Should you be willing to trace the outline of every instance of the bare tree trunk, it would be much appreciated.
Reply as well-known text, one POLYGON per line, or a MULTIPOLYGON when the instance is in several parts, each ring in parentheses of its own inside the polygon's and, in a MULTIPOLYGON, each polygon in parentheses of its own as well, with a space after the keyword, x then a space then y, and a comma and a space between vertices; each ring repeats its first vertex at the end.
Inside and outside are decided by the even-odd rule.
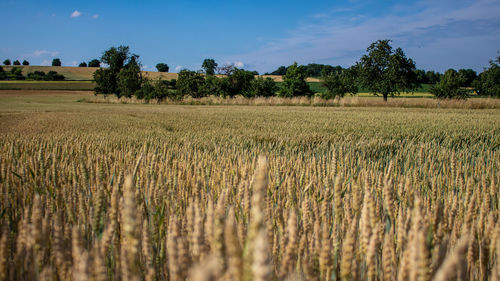
POLYGON ((388 94, 383 94, 384 103, 385 102, 389 101, 388 100, 388 94))

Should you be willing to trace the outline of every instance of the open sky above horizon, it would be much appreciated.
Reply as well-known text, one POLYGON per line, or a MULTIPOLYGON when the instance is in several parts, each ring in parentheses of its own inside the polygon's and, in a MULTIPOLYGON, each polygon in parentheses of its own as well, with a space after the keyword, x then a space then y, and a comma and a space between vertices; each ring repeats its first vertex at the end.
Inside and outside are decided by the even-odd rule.
POLYGON ((1 0, 0 7, 4 14, 0 19, 0 39, 0 59, 27 60, 33 65, 50 65, 53 58, 59 57, 64 65, 70 66, 99 57, 111 46, 128 45, 133 53, 138 54, 145 70, 153 70, 158 62, 168 63, 172 72, 184 68, 195 70, 200 69, 204 58, 213 58, 220 64, 231 63, 249 70, 256 70, 262 73, 272 71, 282 65, 289 65, 296 61, 300 64, 321 63, 347 67, 354 64, 364 54, 369 44, 379 39, 392 39, 392 47, 401 47, 407 55, 416 62, 417 68, 442 72, 449 68, 471 68, 479 72, 488 66, 488 62, 499 55, 500 47, 500 0, 429 0, 379 1, 373 0, 313 1, 283 0, 271 1, 251 0, 203 1, 188 0, 180 1, 96 1, 38 1, 1 0))

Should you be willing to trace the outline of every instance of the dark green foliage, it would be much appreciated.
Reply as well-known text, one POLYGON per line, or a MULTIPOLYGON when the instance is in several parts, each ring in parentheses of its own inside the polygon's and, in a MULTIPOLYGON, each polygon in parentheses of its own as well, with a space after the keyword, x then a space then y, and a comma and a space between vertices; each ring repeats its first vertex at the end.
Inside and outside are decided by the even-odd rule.
POLYGON ((218 77, 211 75, 205 76, 205 80, 201 87, 200 91, 203 93, 203 96, 215 95, 216 96, 225 96, 226 94, 223 90, 225 88, 225 82, 226 78, 216 78, 218 77))
MULTIPOLYGON (((319 77, 323 75, 325 73, 329 73, 335 71, 339 71, 343 68, 339 66, 335 66, 320 64, 313 63, 304 66, 306 72, 306 76, 309 77, 319 77)), ((281 76, 286 74, 288 67, 282 66, 281 65, 278 69, 270 73, 266 73, 266 74, 273 75, 281 75, 281 76)))
POLYGON ((164 80, 157 80, 153 82, 149 79, 144 79, 140 89, 134 93, 137 99, 144 99, 147 101, 154 99, 160 101, 165 100, 163 99, 169 98, 175 100, 179 99, 179 96, 177 95, 177 91, 173 90, 173 84, 175 87, 175 79, 170 81, 164 80))
POLYGON ((356 94, 358 91, 358 87, 355 80, 355 73, 354 69, 342 69, 339 71, 333 71, 323 75, 321 81, 322 79, 322 84, 326 89, 325 93, 320 93, 320 97, 327 99, 332 99, 338 97, 344 97, 347 93, 356 94))
POLYGON ((27 78, 31 80, 44 81, 61 81, 65 79, 64 75, 60 74, 59 74, 55 71, 49 71, 46 75, 44 72, 40 71, 34 71, 36 72, 28 73, 27 78))
POLYGON ((47 81, 61 81, 65 79, 64 75, 60 74, 59 74, 55 71, 49 71, 46 76, 47 76, 47 81))
POLYGON ((279 91, 279 96, 284 97, 309 96, 311 96, 313 93, 310 89, 306 81, 307 74, 304 66, 298 66, 296 62, 293 65, 289 66, 286 73, 283 77, 283 82, 279 91))
POLYGON ((438 83, 429 90, 435 96, 440 99, 466 99, 468 95, 468 90, 461 87, 464 84, 465 78, 459 74, 456 70, 452 69, 448 69, 445 73, 441 79, 439 83, 438 83))
POLYGON ((124 66, 126 62, 129 58, 130 56, 129 47, 127 46, 120 46, 118 47, 112 47, 104 52, 104 53, 101 58, 101 61, 109 66, 109 70, 110 69, 115 72, 119 72, 124 66))
POLYGON ((132 55, 128 63, 121 69, 117 75, 117 81, 118 89, 120 96, 129 98, 133 96, 141 87, 142 82, 142 78, 140 66, 137 61, 138 57, 137 55, 132 55))
POLYGON ((0 66, 0 80, 2 80, 6 79, 7 75, 2 66, 0 66))
POLYGON ((252 80, 249 87, 243 94, 246 97, 269 97, 274 96, 278 88, 275 81, 274 80, 270 78, 265 78, 259 77, 256 79, 252 80))
POLYGON ((130 54, 128 46, 120 46, 118 47, 113 47, 105 51, 101 59, 101 61, 109 66, 108 68, 100 68, 94 72, 94 79, 96 83, 96 86, 94 90, 96 94, 104 94, 102 95, 114 94, 119 98, 123 96, 130 97, 134 95, 141 87, 142 82, 142 78, 140 69, 140 65, 138 61, 139 56, 134 54, 130 54))
POLYGON ((94 71, 93 77, 96 83, 96 87, 94 89, 96 95, 99 94, 107 95, 111 94, 115 94, 120 97, 116 80, 116 74, 108 68, 101 68, 94 71))
POLYGON ((434 71, 427 71, 426 74, 426 83, 433 84, 435 84, 439 82, 441 78, 442 74, 439 73, 434 71))
POLYGON ((81 62, 79 65, 79 67, 87 67, 87 63, 85 62, 81 62))
POLYGON ((206 96, 206 94, 203 90, 204 79, 202 75, 193 71, 185 70, 179 71, 178 78, 176 85, 177 89, 180 96, 184 96, 189 95, 194 98, 198 98, 206 96))
POLYGON ((23 60, 22 65, 25 66, 29 66, 29 62, 27 60, 23 60))
POLYGON ((165 63, 158 63, 156 66, 157 71, 160 72, 168 72, 169 70, 169 66, 165 63))
POLYGON ((96 59, 94 59, 88 62, 88 67, 100 67, 100 61, 96 59))
POLYGON ((278 69, 270 73, 268 73, 266 74, 273 75, 285 75, 287 70, 287 67, 283 66, 280 66, 278 69))
POLYGON ((412 59, 407 58, 401 48, 394 50, 389 44, 390 40, 378 40, 370 45, 367 49, 367 55, 362 56, 356 67, 359 74, 359 80, 362 86, 366 88, 376 95, 381 94, 384 98, 386 102, 389 95, 393 96, 404 91, 412 91, 418 87, 415 71, 415 65, 412 59))
POLYGON ((214 59, 205 59, 202 64, 202 67, 207 75, 214 75, 215 73, 215 71, 218 65, 215 61, 214 59))
POLYGON ((148 100, 152 99, 150 98, 155 95, 154 90, 155 92, 154 86, 150 79, 144 79, 140 89, 139 90, 135 92, 134 96, 138 99, 143 99, 148 100))
POLYGON ((476 91, 478 95, 485 96, 495 97, 500 98, 500 57, 499 55, 495 61, 490 61, 490 67, 481 73, 477 79, 473 82, 473 86, 476 91))
POLYGON ((29 80, 44 81, 61 81, 65 79, 64 75, 60 74, 55 71, 50 71, 46 74, 45 72, 41 71, 33 71, 35 72, 28 73, 27 77, 29 80))
POLYGON ((5 59, 3 62, 4 65, 9 66, 11 65, 11 63, 10 59, 5 59))
POLYGON ((54 60, 53 58, 52 65, 53 66, 61 66, 62 64, 60 59, 59 58, 55 58, 54 60))
POLYGON ((231 74, 225 78, 226 82, 223 88, 227 95, 232 97, 236 95, 244 95, 245 92, 249 90, 251 86, 251 82, 255 79, 253 72, 235 68, 232 74, 231 74))
POLYGON ((45 72, 41 71, 35 71, 27 74, 27 79, 32 80, 41 81, 46 80, 46 76, 45 72))
POLYGON ((424 84, 430 83, 429 82, 429 80, 426 74, 426 72, 425 70, 417 69, 416 71, 415 69, 415 74, 417 83, 424 84))
POLYGON ((25 80, 25 78, 22 73, 22 68, 18 67, 12 67, 9 72, 6 72, 6 79, 11 80, 25 80))
POLYGON ((477 73, 474 70, 470 69, 460 69, 458 72, 459 75, 463 77, 463 84, 460 86, 467 87, 471 87, 473 82, 477 77, 477 73))
POLYGON ((22 65, 21 64, 19 60, 15 60, 13 63, 13 65, 18 66, 22 65))

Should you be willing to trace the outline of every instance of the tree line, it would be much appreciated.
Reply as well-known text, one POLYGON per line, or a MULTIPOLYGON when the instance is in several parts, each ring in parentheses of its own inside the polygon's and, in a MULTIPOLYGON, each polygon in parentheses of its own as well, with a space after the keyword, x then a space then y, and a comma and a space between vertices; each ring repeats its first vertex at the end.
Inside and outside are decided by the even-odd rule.
MULTIPOLYGON (((271 78, 256 77, 259 73, 238 68, 233 65, 220 66, 212 59, 205 59, 202 64, 202 71, 181 70, 177 78, 169 81, 148 79, 142 76, 139 55, 131 54, 128 46, 113 47, 105 51, 100 61, 110 67, 98 69, 93 75, 96 82, 95 94, 112 95, 119 97, 135 97, 139 99, 179 99, 185 96, 199 98, 214 95, 224 97, 239 95, 250 98, 275 96, 284 97, 310 96, 317 95, 326 99, 330 99, 358 93, 360 88, 383 97, 386 102, 389 96, 395 96, 401 93, 414 91, 424 83, 433 83, 430 92, 439 98, 466 98, 474 91, 479 95, 499 97, 500 56, 494 61, 490 61, 490 67, 478 75, 471 69, 447 70, 444 74, 416 69, 414 61, 406 56, 401 48, 392 48, 389 40, 378 40, 370 45, 359 61, 349 68, 336 67, 318 64, 302 65, 295 63, 287 67, 280 67, 276 72, 268 73, 283 75, 283 82, 277 83, 271 78), (326 90, 322 93, 314 93, 305 79, 318 73, 322 84, 326 90), (214 76, 216 73, 225 75, 221 77, 214 76)), ((159 71, 168 71, 168 65, 160 63, 156 66, 159 71)))
POLYGON ((36 71, 28 73, 26 77, 22 73, 22 67, 12 67, 9 71, 5 71, 1 65, 0 67, 0 80, 25 80, 48 81, 61 81, 65 79, 64 75, 60 74, 55 71, 49 71, 46 73, 42 71, 36 71))

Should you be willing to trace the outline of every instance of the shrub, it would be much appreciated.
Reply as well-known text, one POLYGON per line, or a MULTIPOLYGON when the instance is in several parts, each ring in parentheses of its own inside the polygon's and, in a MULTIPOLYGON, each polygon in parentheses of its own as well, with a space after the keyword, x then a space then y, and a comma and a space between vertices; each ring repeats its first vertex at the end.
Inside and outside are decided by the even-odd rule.
POLYGON ((169 66, 165 63, 159 63, 156 65, 156 69, 159 71, 157 72, 168 72, 169 70, 169 66))
POLYGON ((89 67, 100 67, 100 61, 96 59, 92 59, 94 60, 89 61, 88 66, 89 67))
POLYGON ((29 66, 29 62, 27 60, 23 60, 22 65, 25 66, 29 66))
POLYGON ((179 95, 183 96, 188 95, 192 96, 194 98, 198 98, 206 96, 206 93, 203 92, 204 79, 202 75, 193 71, 185 70, 181 70, 178 75, 178 79, 176 85, 179 95))
POLYGON ((344 69, 346 70, 334 71, 322 75, 322 85, 327 89, 326 92, 320 94, 321 97, 327 99, 332 99, 338 97, 344 97, 348 93, 355 94, 358 92, 358 88, 355 82, 354 70, 350 69, 344 69))
POLYGON ((445 73, 441 79, 439 83, 438 83, 430 89, 431 93, 438 98, 443 99, 466 99, 468 96, 468 90, 462 88, 463 83, 464 85, 465 80, 463 76, 459 75, 457 71, 453 69, 448 69, 445 73))
POLYGON ((49 81, 61 81, 65 79, 64 75, 60 74, 55 71, 49 71, 46 76, 47 76, 46 80, 49 81))
POLYGON ((7 78, 7 75, 5 71, 1 65, 0 68, 0 80, 3 80, 7 78))
POLYGON ((473 86, 476 91, 478 95, 485 96, 496 97, 500 97, 500 56, 494 61, 490 61, 490 67, 481 73, 477 79, 473 82, 473 86))
POLYGON ((18 66, 22 65, 21 64, 19 60, 15 60, 13 63, 13 65, 18 66))
POLYGON ((53 66, 61 66, 62 64, 61 65, 61 60, 59 58, 55 58, 54 60, 53 58, 52 65, 53 66))
POLYGON ((309 86, 306 82, 306 71, 304 66, 298 66, 296 62, 294 64, 288 67, 286 74, 283 78, 283 82, 279 92, 279 96, 284 97, 309 96, 313 94, 309 86))
POLYGON ((10 66, 11 64, 11 63, 10 59, 7 59, 3 61, 3 64, 7 66, 10 66))
POLYGON ((87 67, 87 63, 85 62, 81 62, 79 65, 79 67, 87 67))
POLYGON ((242 94, 246 97, 269 97, 274 96, 278 88, 275 81, 274 80, 270 78, 266 78, 258 77, 258 78, 251 81, 249 89, 242 94))

